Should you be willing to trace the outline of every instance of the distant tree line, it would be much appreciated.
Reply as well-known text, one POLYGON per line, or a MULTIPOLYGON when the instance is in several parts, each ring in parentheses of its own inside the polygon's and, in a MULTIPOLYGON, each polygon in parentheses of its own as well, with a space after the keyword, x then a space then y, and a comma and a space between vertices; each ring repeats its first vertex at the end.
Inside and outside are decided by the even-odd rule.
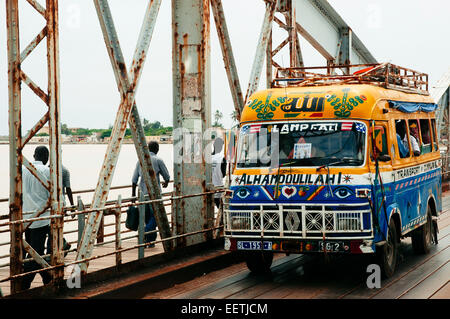
MULTIPOLYGON (((151 122, 144 118, 142 125, 146 136, 165 135, 171 135, 173 130, 171 126, 164 127, 159 121, 151 122)), ((91 135, 94 133, 101 132, 100 138, 110 137, 112 130, 112 125, 110 125, 108 129, 95 129, 77 128, 76 130, 72 130, 68 128, 67 124, 61 124, 61 134, 68 135, 91 135)), ((131 131, 128 127, 125 132, 125 138, 131 138, 131 131)), ((38 136, 49 136, 45 133, 42 133, 38 136)))

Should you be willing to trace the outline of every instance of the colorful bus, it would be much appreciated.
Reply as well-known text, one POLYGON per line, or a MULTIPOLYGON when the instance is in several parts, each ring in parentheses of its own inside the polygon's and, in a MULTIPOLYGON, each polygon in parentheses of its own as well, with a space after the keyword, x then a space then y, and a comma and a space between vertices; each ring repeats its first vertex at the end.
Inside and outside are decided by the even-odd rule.
POLYGON ((319 68, 299 68, 279 69, 270 89, 259 91, 250 96, 242 112, 237 139, 236 156, 231 175, 230 193, 224 207, 224 227, 225 249, 243 251, 249 269, 256 272, 270 270, 274 253, 371 254, 376 257, 386 278, 395 272, 400 239, 411 236, 413 249, 418 253, 427 253, 433 243, 437 243, 437 218, 442 209, 441 161, 436 130, 436 105, 428 93, 427 75, 391 64, 352 65, 349 70, 359 70, 349 75, 339 75, 340 66, 324 68, 327 72, 317 73, 319 68))

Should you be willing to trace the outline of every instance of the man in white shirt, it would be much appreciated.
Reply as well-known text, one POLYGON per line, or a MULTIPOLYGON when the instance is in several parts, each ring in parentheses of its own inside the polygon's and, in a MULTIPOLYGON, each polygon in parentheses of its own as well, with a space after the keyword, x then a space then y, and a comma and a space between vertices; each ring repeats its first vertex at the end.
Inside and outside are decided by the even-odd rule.
MULTIPOLYGON (((416 139, 413 135, 410 134, 410 138, 411 144, 413 151, 413 152, 415 156, 419 156, 420 154, 420 148, 418 143, 416 139)), ((407 137, 406 133, 403 139, 403 143, 406 148, 409 149, 408 141, 406 137, 407 137)))
MULTIPOLYGON (((225 158, 223 152, 223 146, 224 142, 222 138, 219 137, 214 140, 214 151, 212 155, 212 179, 213 185, 217 188, 223 187, 223 179, 226 172, 226 163, 225 158)), ((222 193, 214 193, 214 201, 218 209, 220 206, 220 200, 222 193)))
MULTIPOLYGON (((49 192, 31 172, 27 168, 23 167, 22 179, 23 207, 23 219, 32 218, 35 212, 42 212, 49 204, 49 192)), ((50 231, 50 219, 35 221, 25 230, 25 239, 30 246, 40 255, 44 255, 45 245, 46 238, 50 231)), ((45 165, 49 157, 49 152, 46 146, 39 146, 35 148, 34 157, 35 161, 31 163, 47 182, 50 178, 50 171, 49 167, 45 165)), ((42 268, 35 260, 24 263, 24 272, 30 272, 42 268)), ((34 273, 23 277, 22 288, 26 289, 30 288, 32 282, 36 274, 34 273)), ((51 281, 51 276, 49 272, 39 272, 45 285, 51 281)), ((48 209, 38 217, 49 216, 50 212, 48 209)), ((32 257, 28 254, 27 258, 32 257)))

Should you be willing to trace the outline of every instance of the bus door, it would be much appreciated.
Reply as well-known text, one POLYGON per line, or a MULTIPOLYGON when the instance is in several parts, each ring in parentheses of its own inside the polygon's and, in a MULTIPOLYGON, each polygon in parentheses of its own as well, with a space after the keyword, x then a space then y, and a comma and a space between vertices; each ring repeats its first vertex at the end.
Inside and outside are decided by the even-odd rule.
POLYGON ((392 162, 387 140, 387 124, 380 122, 371 122, 371 132, 372 132, 370 144, 370 160, 371 170, 374 177, 373 179, 372 200, 373 200, 372 207, 374 214, 373 218, 374 222, 374 226, 381 225, 387 225, 386 214, 387 214, 386 209, 387 205, 391 200, 391 195, 385 184, 387 175, 382 173, 392 170, 391 168, 392 162))

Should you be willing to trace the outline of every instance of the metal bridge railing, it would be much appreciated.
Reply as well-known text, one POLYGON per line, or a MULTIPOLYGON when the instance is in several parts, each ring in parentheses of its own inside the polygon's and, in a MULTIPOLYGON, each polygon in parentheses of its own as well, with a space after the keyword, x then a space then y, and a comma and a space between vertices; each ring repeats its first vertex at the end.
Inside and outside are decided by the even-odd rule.
MULTIPOLYGON (((214 215, 214 219, 211 223, 212 227, 188 233, 175 235, 173 215, 175 201, 187 198, 206 196, 212 196, 216 193, 225 191, 222 189, 217 189, 212 191, 203 193, 178 196, 174 196, 172 192, 161 193, 162 199, 150 200, 142 194, 138 196, 123 198, 119 194, 117 200, 108 200, 102 208, 92 208, 88 205, 84 205, 80 195, 77 199, 77 205, 64 207, 64 215, 55 215, 25 219, 13 221, 9 221, 9 215, 0 215, 0 234, 10 232, 10 225, 48 219, 63 218, 65 227, 64 236, 72 236, 77 233, 77 240, 67 241, 73 248, 62 251, 66 254, 76 252, 82 236, 87 215, 103 211, 103 220, 97 236, 97 241, 94 247, 100 247, 108 244, 115 243, 113 251, 70 262, 53 266, 43 263, 42 259, 50 258, 50 254, 43 255, 37 258, 28 258, 23 260, 24 263, 36 260, 43 268, 25 273, 22 273, 4 278, 0 278, 0 283, 12 280, 30 274, 53 270, 62 267, 66 267, 109 256, 116 255, 115 266, 122 264, 122 252, 138 249, 137 259, 144 259, 144 250, 147 245, 173 241, 179 238, 210 232, 215 239, 221 235, 220 231, 223 227, 221 221, 223 207, 214 215), (170 219, 170 226, 173 236, 145 243, 145 235, 160 232, 157 228, 152 231, 145 232, 145 212, 144 205, 156 202, 162 202, 164 206, 172 207, 166 214, 170 219), (137 206, 139 211, 139 225, 137 231, 130 230, 122 226, 127 222, 124 216, 130 206, 137 206), (137 239, 137 244, 124 248, 122 242, 137 239), (105 229, 113 227, 114 231, 105 233, 105 229), (113 217, 113 220, 105 220, 109 217, 113 217), (70 228, 65 226, 76 224, 70 228)), ((132 185, 111 187, 111 190, 129 189, 132 185)), ((73 194, 92 193, 93 189, 74 191, 73 194)), ((0 269, 10 266, 10 262, 0 263, 0 269)), ((0 247, 8 246, 12 243, 8 242, 0 242, 0 247)), ((9 258, 10 254, 0 255, 0 260, 9 258)), ((0 202, 5 202, 9 199, 0 199, 0 202)))
POLYGON ((450 155, 448 155, 448 153, 443 154, 441 153, 442 164, 441 168, 442 172, 442 180, 443 182, 449 180, 450 178, 450 155))

